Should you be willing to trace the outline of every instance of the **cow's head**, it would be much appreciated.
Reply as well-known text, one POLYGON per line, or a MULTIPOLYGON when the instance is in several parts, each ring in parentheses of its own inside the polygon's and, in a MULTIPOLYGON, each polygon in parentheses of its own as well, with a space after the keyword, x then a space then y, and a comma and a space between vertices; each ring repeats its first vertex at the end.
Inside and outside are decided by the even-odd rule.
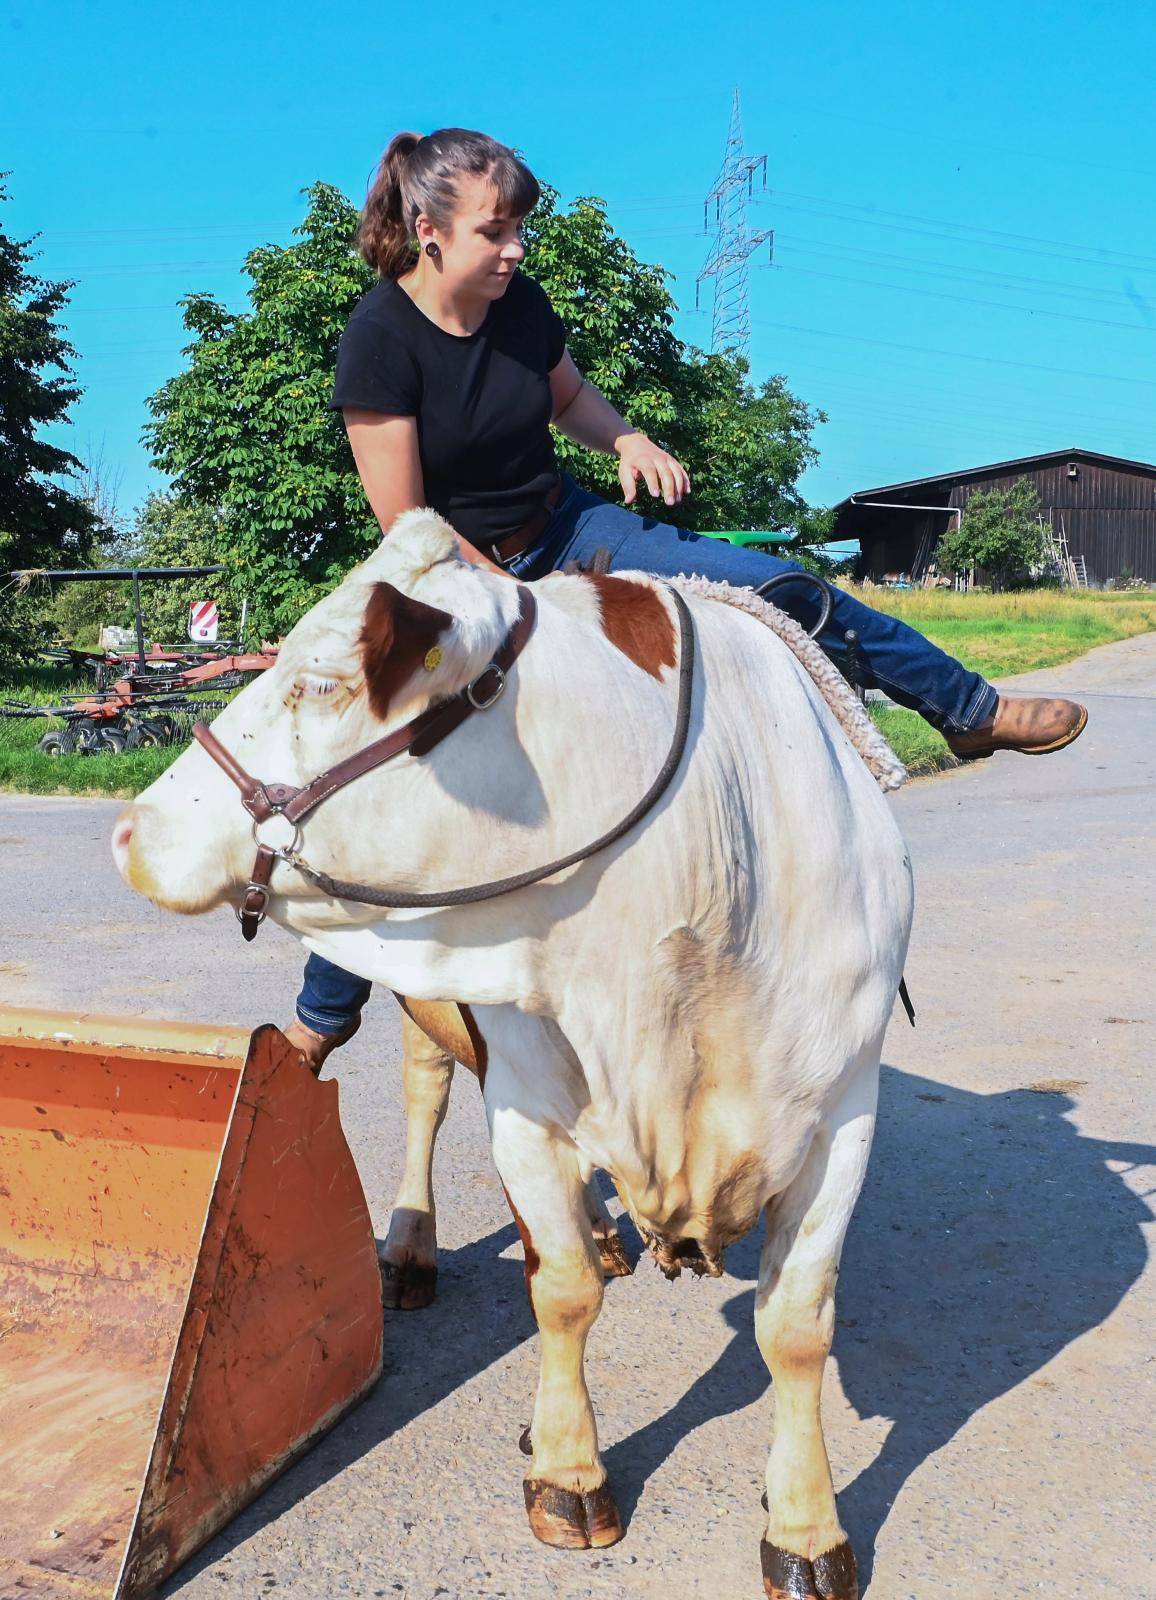
MULTIPOLYGON (((456 693, 486 666, 518 613, 517 589, 508 579, 464 562, 452 529, 431 510, 403 514, 374 554, 295 626, 282 647, 276 665, 249 685, 214 722, 214 733, 250 774, 262 781, 302 785, 437 700, 456 693)), ((195 914, 240 897, 254 857, 253 830, 234 784, 199 746, 193 745, 121 815, 113 831, 113 857, 129 885, 166 909, 195 914)), ((280 865, 273 882, 278 892, 308 893, 303 879, 280 865)), ((283 842, 270 823, 270 843, 283 842)))

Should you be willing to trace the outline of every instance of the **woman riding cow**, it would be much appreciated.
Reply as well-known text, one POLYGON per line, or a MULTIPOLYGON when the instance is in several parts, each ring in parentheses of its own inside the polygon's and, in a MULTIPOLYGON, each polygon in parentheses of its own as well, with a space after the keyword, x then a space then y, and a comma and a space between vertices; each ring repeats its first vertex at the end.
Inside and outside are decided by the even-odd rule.
MULTIPOLYGON (((357 243, 380 280, 355 307, 341 341, 332 407, 341 410, 365 493, 385 535, 401 512, 429 504, 453 524, 467 558, 530 580, 608 549, 611 569, 640 569, 662 576, 695 575, 752 588, 793 567, 773 556, 710 539, 603 500, 558 471, 549 427, 589 448, 617 455, 626 505, 635 502, 639 483, 671 509, 691 487, 683 465, 621 416, 577 368, 566 348, 566 330, 542 288, 518 270, 525 254, 521 225, 540 197, 536 179, 510 149, 477 132, 449 127, 426 136, 401 132, 389 144, 367 198, 357 243)), ((833 611, 819 642, 837 657, 848 629, 858 634, 860 676, 940 729, 956 755, 974 759, 1004 748, 1043 754, 1075 740, 1087 719, 1083 707, 1058 699, 1008 699, 908 626, 836 589, 833 611)), ((328 1052, 354 1033, 371 985, 312 955, 289 1034, 317 1071, 328 1052)), ((787 608, 809 627, 818 612, 802 586, 787 608)))

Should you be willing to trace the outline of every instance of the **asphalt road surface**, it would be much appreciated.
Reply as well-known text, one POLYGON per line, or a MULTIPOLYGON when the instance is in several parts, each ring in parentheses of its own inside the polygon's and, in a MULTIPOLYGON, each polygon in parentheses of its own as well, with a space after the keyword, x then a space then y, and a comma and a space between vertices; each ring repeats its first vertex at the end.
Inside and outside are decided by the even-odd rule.
MULTIPOLYGON (((823 1413, 842 1514, 871 1600, 995 1600, 1156 1595, 1152 1552, 1155 1294, 1146 1249, 1156 1158, 1153 948, 1156 860, 1156 636, 1148 635, 1018 683, 1081 692, 1092 708, 1089 728, 1073 749, 1035 761, 1009 755, 906 788, 893 802, 916 862, 917 918, 907 976, 920 1017, 913 1032, 898 1009, 885 1045, 881 1115, 872 1166, 845 1251, 823 1413)), ((633 1278, 612 1282, 589 1346, 588 1373, 609 1471, 630 1526, 611 1551, 563 1554, 534 1543, 522 1508, 518 1433, 529 1417, 538 1364, 515 1234, 489 1159, 476 1085, 460 1071, 436 1167, 443 1249, 438 1302, 424 1313, 387 1313, 385 1378, 367 1402, 177 1574, 161 1593, 192 1600, 229 1595, 671 1600, 759 1596, 760 1498, 774 1404, 751 1330, 757 1240, 731 1249, 724 1279, 666 1282, 646 1256, 633 1278)), ((0 993, 6 1002, 251 1024, 289 1018, 301 961, 297 944, 273 928, 245 947, 230 915, 187 921, 156 912, 122 887, 107 852, 115 802, 0 796, 0 859, 4 892, 0 993)), ((361 1035, 331 1063, 342 1080, 342 1114, 379 1234, 384 1235, 403 1144, 396 1010, 385 996, 374 1001, 361 1035)))

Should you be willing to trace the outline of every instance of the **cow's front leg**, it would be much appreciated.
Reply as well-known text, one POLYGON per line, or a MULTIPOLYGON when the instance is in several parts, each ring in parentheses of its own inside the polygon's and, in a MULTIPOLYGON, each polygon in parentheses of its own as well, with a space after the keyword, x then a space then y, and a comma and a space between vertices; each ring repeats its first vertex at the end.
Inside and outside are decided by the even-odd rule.
POLYGON ((773 1377, 775 1436, 766 1471, 767 1530, 761 1548, 764 1589, 771 1600, 857 1600, 856 1560, 839 1520, 821 1421, 821 1386, 834 1328, 834 1289, 845 1232, 864 1177, 873 1132, 878 1068, 861 1069, 831 1116, 821 1126, 799 1176, 767 1208, 767 1235, 761 1259, 755 1318, 757 1342, 773 1377))
POLYGON ((618 1277, 631 1275, 634 1269, 616 1222, 605 1205, 599 1187, 596 1169, 583 1161, 580 1166, 584 1187, 586 1213, 590 1220, 605 1277, 618 1277))
POLYGON ((540 1377, 531 1426, 522 1443, 532 1458, 524 1483, 525 1502, 532 1532, 545 1544, 566 1548, 604 1547, 621 1539, 623 1529, 598 1450, 596 1426, 583 1369, 586 1340, 603 1302, 603 1271, 587 1208, 586 1190, 574 1148, 507 1104, 492 1109, 487 1098, 494 1157, 523 1242, 527 1289, 540 1336, 540 1377))
POLYGON ((378 1248, 385 1306, 409 1310, 426 1307, 433 1301, 436 1289, 436 1215, 432 1181, 432 1169, 435 1140, 446 1114, 455 1061, 449 1051, 433 1041, 404 1011, 402 1018, 403 1060, 402 1070, 406 1120, 405 1166, 385 1241, 378 1248))

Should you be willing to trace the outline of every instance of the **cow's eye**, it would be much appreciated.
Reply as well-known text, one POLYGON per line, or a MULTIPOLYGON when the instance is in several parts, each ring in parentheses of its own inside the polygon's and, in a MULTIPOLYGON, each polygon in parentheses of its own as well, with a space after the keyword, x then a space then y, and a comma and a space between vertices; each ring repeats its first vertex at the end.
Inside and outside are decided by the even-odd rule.
POLYGON ((299 692, 306 696, 320 698, 333 695, 341 685, 338 678, 309 673, 302 673, 296 682, 299 692))

